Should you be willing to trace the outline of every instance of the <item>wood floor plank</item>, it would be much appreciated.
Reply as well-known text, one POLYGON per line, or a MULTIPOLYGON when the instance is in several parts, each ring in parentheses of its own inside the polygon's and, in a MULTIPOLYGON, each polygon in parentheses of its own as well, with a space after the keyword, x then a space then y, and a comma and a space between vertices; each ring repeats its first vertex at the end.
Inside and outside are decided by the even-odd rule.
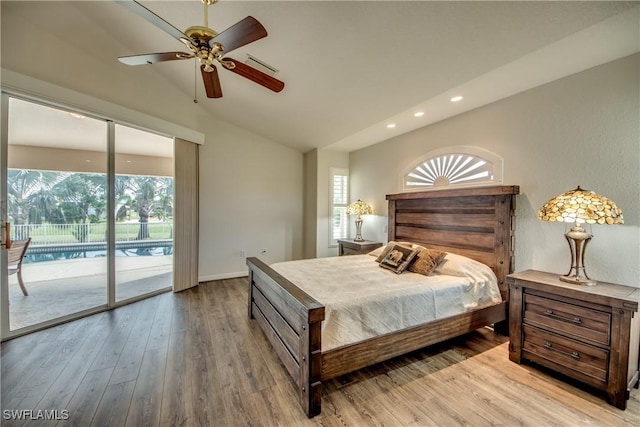
POLYGON ((168 346, 169 339, 171 332, 171 327, 173 319, 173 307, 175 299, 171 294, 167 293, 156 297, 159 301, 152 327, 149 336, 146 349, 149 350, 168 346))
MULTIPOLYGON (((293 388, 277 384, 269 388, 263 389, 258 393, 253 394, 256 398, 250 399, 253 413, 261 414, 263 420, 270 420, 265 425, 279 426, 294 425, 302 427, 308 427, 316 425, 316 421, 298 417, 299 409, 295 404, 296 396, 293 388)), ((323 419, 323 426, 338 425, 335 423, 331 423, 323 419)))
POLYGON ((190 298, 186 308, 188 328, 185 329, 186 335, 186 344, 188 351, 189 358, 196 359, 208 356, 213 353, 214 349, 212 345, 207 319, 203 307, 201 294, 194 298, 190 298))
POLYGON ((214 356, 205 356, 197 359, 190 357, 187 361, 187 377, 190 387, 192 399, 191 403, 193 408, 192 425, 214 426, 217 425, 228 425, 233 416, 233 411, 229 411, 225 405, 220 379, 217 373, 217 365, 214 356))
POLYGON ((172 314, 171 333, 181 331, 188 329, 188 315, 186 305, 189 299, 197 297, 197 293, 191 288, 174 295, 178 296, 174 300, 172 314))
MULTIPOLYGON (((535 366, 510 362, 508 356, 508 339, 486 328, 329 381, 323 385, 321 414, 309 420, 301 410, 293 384, 259 327, 246 317, 247 291, 246 277, 204 283, 197 288, 175 294, 169 293, 98 315, 2 343, 1 378, 2 410, 67 409, 72 419, 58 425, 125 426, 326 426, 502 426, 576 426, 605 427, 640 426, 640 390, 633 388, 626 412, 617 409, 578 383, 569 382, 535 366)), ((2 420, 3 426, 54 425, 57 421, 2 420)))
POLYGON ((19 360, 29 354, 33 346, 49 341, 57 340, 57 338, 64 329, 70 327, 69 324, 62 324, 40 331, 36 334, 29 334, 22 336, 20 340, 12 340, 0 343, 0 356, 4 362, 4 360, 19 360))
MULTIPOLYGON (((57 339, 61 344, 55 351, 49 354, 49 358, 43 363, 43 367, 56 365, 57 364, 68 364, 69 362, 75 355, 92 328, 89 320, 85 318, 68 324, 68 327, 64 329, 57 339)), ((95 320, 99 321, 100 317, 97 317, 95 320)))
POLYGON ((632 424, 640 420, 640 416, 634 413, 638 407, 630 404, 628 411, 622 411, 612 406, 603 404, 603 398, 581 389, 567 384, 550 374, 527 365, 506 364, 498 368, 497 364, 502 358, 502 350, 508 349, 506 344, 482 355, 486 360, 479 359, 476 370, 480 372, 491 371, 485 376, 501 375, 501 381, 492 382, 490 391, 498 396, 504 395, 508 389, 526 393, 531 404, 527 405, 527 409, 539 417, 546 413, 546 422, 559 417, 569 416, 584 425, 604 423, 602 425, 612 426, 632 424), (505 389, 505 393, 499 392, 505 389))
POLYGON ((65 409, 68 411, 69 419, 58 421, 58 426, 72 426, 85 427, 90 425, 94 417, 96 411, 106 389, 113 370, 113 368, 106 368, 101 370, 88 371, 65 409))
MULTIPOLYGON (((5 393, 1 393, 2 408, 11 407, 8 399, 10 396, 14 403, 16 398, 24 392, 25 386, 28 390, 32 385, 40 383, 41 387, 46 387, 36 375, 43 365, 57 349, 60 344, 56 342, 49 341, 45 341, 41 343, 34 343, 31 347, 28 353, 17 352, 3 356, 1 366, 1 372, 0 376, 2 383, 2 390, 12 390, 11 394, 5 393)), ((59 372, 65 365, 59 365, 60 369, 50 367, 44 369, 50 373, 59 372)), ((49 379, 53 381, 55 377, 49 379)))
POLYGON ((3 401, 2 408, 26 408, 28 409, 35 408, 58 377, 65 367, 65 365, 55 365, 57 366, 43 368, 43 367, 33 370, 32 375, 26 374, 28 380, 15 389, 3 386, 3 389, 13 391, 10 393, 3 393, 3 401), (4 399, 11 397, 10 401, 5 402, 4 399))
POLYGON ((91 427, 103 427, 124 426, 131 402, 136 382, 135 380, 125 382, 121 382, 117 384, 112 384, 107 386, 97 408, 91 423, 91 427))
POLYGON ((156 426, 160 424, 160 419, 164 378, 167 354, 167 347, 159 348, 145 351, 143 359, 141 363, 139 375, 135 386, 125 425, 128 427, 135 427, 156 426))
POLYGON ((116 366, 129 337, 130 333, 141 310, 142 304, 132 304, 120 308, 111 312, 110 321, 113 321, 111 330, 109 335, 102 345, 100 351, 91 368, 93 370, 100 370, 106 368, 112 368, 116 366))
MULTIPOLYGON (((97 316, 92 323, 80 323, 85 326, 86 330, 82 335, 85 338, 76 345, 74 343, 75 351, 62 370, 35 408, 45 410, 61 410, 66 408, 71 398, 79 387, 101 349, 101 343, 110 335, 110 329, 106 327, 108 321, 105 316, 97 316)), ((63 344, 62 348, 66 351, 69 348, 63 344)), ((46 363, 43 368, 48 366, 46 363)))
POLYGON ((110 384, 115 384, 132 380, 138 378, 139 371, 143 358, 145 350, 158 306, 158 300, 153 298, 140 302, 141 308, 134 322, 125 344, 119 357, 111 379, 110 384))
POLYGON ((170 334, 167 352, 167 360, 165 368, 165 378, 163 389, 160 420, 162 426, 187 426, 194 410, 193 405, 193 398, 187 374, 187 365, 186 332, 183 330, 179 330, 170 334))

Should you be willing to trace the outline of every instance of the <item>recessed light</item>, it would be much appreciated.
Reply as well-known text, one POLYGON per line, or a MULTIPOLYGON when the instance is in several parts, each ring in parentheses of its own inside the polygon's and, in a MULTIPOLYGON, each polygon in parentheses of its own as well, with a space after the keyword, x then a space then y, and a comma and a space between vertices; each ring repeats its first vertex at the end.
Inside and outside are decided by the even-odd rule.
POLYGON ((396 124, 392 123, 389 124, 388 123, 386 127, 390 129, 395 128, 396 126, 396 124))
POLYGON ((457 95, 459 96, 455 96, 450 99, 451 102, 458 102, 462 100, 463 98, 464 97, 457 95))
POLYGON ((414 112, 414 117, 421 117, 425 114, 424 113, 423 111, 419 111, 415 113, 414 112))

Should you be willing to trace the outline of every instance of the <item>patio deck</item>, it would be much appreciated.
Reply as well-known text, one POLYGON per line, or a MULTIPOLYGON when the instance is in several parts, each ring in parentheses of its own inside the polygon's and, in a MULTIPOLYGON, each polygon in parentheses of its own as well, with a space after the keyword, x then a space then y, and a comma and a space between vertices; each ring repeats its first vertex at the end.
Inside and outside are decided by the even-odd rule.
MULTIPOLYGON (((105 304, 107 296, 107 266, 106 257, 98 258, 83 258, 23 264, 23 275, 29 296, 23 295, 18 284, 16 275, 9 276, 10 329, 13 330, 105 304)), ((137 256, 116 258, 116 300, 120 301, 171 286, 173 279, 173 255, 166 256, 137 256)))

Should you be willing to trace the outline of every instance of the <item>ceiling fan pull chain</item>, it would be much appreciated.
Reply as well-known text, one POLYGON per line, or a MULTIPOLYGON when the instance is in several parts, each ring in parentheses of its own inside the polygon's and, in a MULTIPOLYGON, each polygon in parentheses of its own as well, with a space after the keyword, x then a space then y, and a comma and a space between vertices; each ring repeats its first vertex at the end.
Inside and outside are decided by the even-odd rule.
POLYGON ((197 104, 198 103, 197 96, 197 74, 198 62, 194 60, 194 98, 193 102, 197 104))

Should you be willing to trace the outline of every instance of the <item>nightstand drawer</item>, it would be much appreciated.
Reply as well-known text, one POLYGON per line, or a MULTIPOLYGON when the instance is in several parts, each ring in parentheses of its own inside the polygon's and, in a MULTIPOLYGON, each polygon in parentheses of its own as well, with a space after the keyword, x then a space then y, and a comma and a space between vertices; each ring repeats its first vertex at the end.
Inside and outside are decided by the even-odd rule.
POLYGON ((610 345, 611 314, 609 313, 552 299, 529 294, 524 294, 524 322, 570 335, 579 340, 588 340, 595 343, 610 345))
POLYGON ((589 380, 603 383, 607 381, 607 372, 609 361, 609 352, 603 349, 585 344, 536 328, 524 325, 523 330, 523 351, 533 355, 532 359, 544 365, 548 361, 570 369, 571 371, 562 371, 567 375, 582 379, 586 376, 589 380), (543 360, 535 360, 540 358, 543 360))
POLYGON ((361 250, 360 249, 356 249, 345 246, 343 246, 342 249, 342 254, 340 255, 357 255, 362 254, 361 250))
POLYGON ((339 247, 338 253, 340 256, 349 255, 357 255, 366 254, 382 246, 382 242, 367 241, 369 240, 360 241, 356 241, 348 239, 339 239, 337 240, 339 247))

